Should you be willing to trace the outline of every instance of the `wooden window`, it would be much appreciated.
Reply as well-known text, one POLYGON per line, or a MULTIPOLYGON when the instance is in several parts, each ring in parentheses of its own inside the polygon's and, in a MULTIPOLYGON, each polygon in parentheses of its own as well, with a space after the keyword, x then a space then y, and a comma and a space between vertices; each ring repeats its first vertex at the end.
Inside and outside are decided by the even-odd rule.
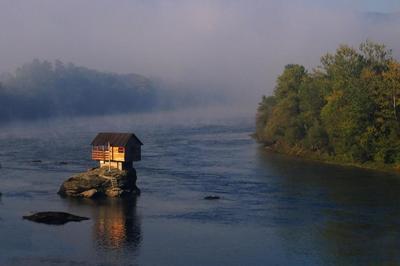
POLYGON ((118 147, 118 153, 124 153, 124 147, 118 147))

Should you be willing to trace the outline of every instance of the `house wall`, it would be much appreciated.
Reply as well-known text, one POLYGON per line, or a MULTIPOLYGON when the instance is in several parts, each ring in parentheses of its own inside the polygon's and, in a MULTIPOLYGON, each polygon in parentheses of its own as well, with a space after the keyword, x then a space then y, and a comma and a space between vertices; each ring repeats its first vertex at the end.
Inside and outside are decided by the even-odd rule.
POLYGON ((125 161, 125 152, 119 152, 118 149, 120 148, 116 147, 111 147, 110 152, 109 154, 108 149, 106 146, 105 150, 98 150, 92 149, 92 159, 97 160, 109 160, 118 161, 122 162, 125 161))
POLYGON ((129 143, 126 148, 125 157, 125 161, 131 162, 134 161, 140 161, 141 159, 141 146, 137 144, 133 143, 129 143))
POLYGON ((99 161, 100 163, 100 167, 109 167, 110 164, 110 167, 114 168, 118 168, 118 169, 122 170, 122 162, 118 162, 112 161, 111 162, 107 161, 99 161))
POLYGON ((134 139, 127 143, 126 147, 110 147, 110 153, 107 146, 96 146, 92 147, 92 159, 100 161, 100 166, 108 166, 108 161, 111 160, 111 167, 122 169, 128 169, 132 167, 132 161, 141 161, 141 145, 134 139), (122 162, 126 162, 123 165, 122 162))
POLYGON ((132 163, 130 162, 122 162, 110 161, 112 162, 106 161, 99 161, 100 165, 100 167, 109 167, 109 165, 113 168, 118 168, 120 170, 127 170, 132 168, 132 163))
POLYGON ((125 152, 119 153, 121 152, 118 152, 119 147, 111 147, 111 149, 112 157, 111 155, 112 160, 116 161, 120 161, 121 162, 125 161, 125 152))

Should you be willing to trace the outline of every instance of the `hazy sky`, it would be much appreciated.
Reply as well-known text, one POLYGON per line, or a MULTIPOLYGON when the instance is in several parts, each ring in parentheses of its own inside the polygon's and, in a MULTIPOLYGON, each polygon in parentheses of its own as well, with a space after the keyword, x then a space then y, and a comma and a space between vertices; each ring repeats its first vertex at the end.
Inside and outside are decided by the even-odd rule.
POLYGON ((392 12, 397 10, 398 12, 400 9, 400 1, 396 0, 383 0, 385 1, 379 0, 364 0, 363 2, 365 6, 361 5, 363 10, 375 12, 392 12))
POLYGON ((324 7, 329 8, 339 7, 345 9, 351 9, 356 11, 365 12, 387 12, 400 11, 400 1, 396 0, 307 0, 305 1, 297 1, 305 3, 309 5, 316 5, 320 7, 324 7))
POLYGON ((118 72, 134 72, 148 76, 160 77, 185 83, 192 87, 224 90, 230 94, 254 102, 263 94, 271 92, 276 78, 286 63, 298 63, 315 68, 322 54, 333 50, 341 43, 356 45, 367 38, 388 44, 398 54, 400 47, 398 19, 382 24, 376 24, 366 21, 363 11, 390 12, 400 11, 400 0, 394 0, 253 0, 112 0, 0 0, 0 72, 12 70, 18 66, 35 58, 51 60, 57 59, 102 70, 118 72))

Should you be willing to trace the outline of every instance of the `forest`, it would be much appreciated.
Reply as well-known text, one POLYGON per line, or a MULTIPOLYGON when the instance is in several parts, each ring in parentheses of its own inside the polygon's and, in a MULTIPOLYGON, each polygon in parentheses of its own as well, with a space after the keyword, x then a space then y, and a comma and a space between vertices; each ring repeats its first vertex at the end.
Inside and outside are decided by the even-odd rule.
POLYGON ((392 51, 383 44, 366 41, 356 49, 347 45, 342 45, 333 53, 329 53, 321 57, 320 66, 310 71, 301 65, 293 64, 287 65, 277 80, 273 95, 268 97, 264 96, 259 104, 256 119, 256 127, 255 138, 269 149, 277 152, 330 162, 348 164, 371 168, 384 168, 400 170, 400 63, 392 56, 392 51))
POLYGON ((0 78, 0 123, 19 120, 28 120, 62 116, 93 115, 98 115, 130 112, 147 111, 154 108, 156 100, 156 90, 149 79, 143 76, 135 74, 118 74, 101 72, 72 64, 65 64, 58 60, 53 63, 36 59, 20 67, 14 73, 2 74, 0 78))

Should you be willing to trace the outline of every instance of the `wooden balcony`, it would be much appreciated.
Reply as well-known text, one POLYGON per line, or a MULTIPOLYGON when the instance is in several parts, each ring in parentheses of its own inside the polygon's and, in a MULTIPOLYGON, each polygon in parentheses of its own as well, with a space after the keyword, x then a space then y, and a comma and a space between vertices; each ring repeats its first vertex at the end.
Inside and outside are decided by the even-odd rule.
POLYGON ((110 160, 110 152, 108 151, 102 151, 96 150, 92 150, 92 160, 98 160, 98 161, 102 160, 106 161, 104 160, 110 160))

